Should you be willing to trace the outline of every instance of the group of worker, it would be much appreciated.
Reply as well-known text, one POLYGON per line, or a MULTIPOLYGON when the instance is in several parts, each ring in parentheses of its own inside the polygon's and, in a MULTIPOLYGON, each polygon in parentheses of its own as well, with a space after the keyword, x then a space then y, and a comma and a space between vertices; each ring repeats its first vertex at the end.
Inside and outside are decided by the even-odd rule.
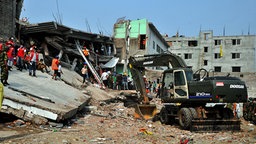
POLYGON ((0 39, 0 56, 1 76, 1 81, 4 86, 9 85, 8 81, 9 71, 12 71, 14 64, 20 72, 24 69, 26 70, 29 69, 29 75, 35 77, 36 77, 36 71, 39 67, 40 69, 45 68, 47 73, 48 72, 44 63, 42 59, 39 62, 39 49, 38 49, 33 41, 30 42, 30 46, 29 50, 21 43, 20 42, 15 40, 15 38, 11 36, 8 40, 0 39))
POLYGON ((110 89, 117 90, 125 90, 134 89, 129 84, 131 81, 131 80, 130 76, 125 73, 122 74, 122 73, 113 72, 105 70, 104 69, 102 75, 101 73, 101 78, 103 81, 105 87, 110 89))
MULTIPOLYGON (((124 90, 129 90, 128 83, 130 81, 130 77, 126 73, 122 74, 119 74, 115 72, 111 72, 110 70, 104 69, 103 70, 97 65, 95 68, 98 73, 99 74, 101 79, 103 82, 105 88, 109 88, 119 90, 123 89, 124 90)), ((83 78, 83 85, 87 79, 88 80, 90 76, 89 74, 89 70, 87 66, 88 64, 85 62, 83 62, 83 67, 80 67, 81 71, 82 72, 80 72, 83 78)), ((85 46, 84 45, 82 50, 84 55, 87 59, 89 61, 90 50, 85 46)))

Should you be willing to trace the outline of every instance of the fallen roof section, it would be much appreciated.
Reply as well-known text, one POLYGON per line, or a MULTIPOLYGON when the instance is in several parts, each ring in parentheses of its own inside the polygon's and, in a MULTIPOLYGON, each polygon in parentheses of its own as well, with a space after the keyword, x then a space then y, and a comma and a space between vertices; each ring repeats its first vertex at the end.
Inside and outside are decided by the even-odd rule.
POLYGON ((77 86, 81 84, 81 76, 74 72, 63 68, 63 72, 62 77, 65 81, 58 80, 56 81, 51 78, 51 75, 37 71, 37 77, 33 77, 29 76, 28 71, 23 71, 21 72, 14 69, 14 70, 9 73, 9 86, 4 87, 4 97, 1 112, 12 114, 22 119, 35 122, 33 123, 41 124, 45 123, 49 120, 59 121, 67 119, 72 117, 80 110, 86 105, 88 104, 90 97, 82 92, 82 91, 70 85, 75 85, 77 86))
POLYGON ((115 67, 119 59, 120 58, 114 57, 112 59, 105 64, 103 65, 104 64, 100 65, 102 69, 103 68, 111 68, 115 67))

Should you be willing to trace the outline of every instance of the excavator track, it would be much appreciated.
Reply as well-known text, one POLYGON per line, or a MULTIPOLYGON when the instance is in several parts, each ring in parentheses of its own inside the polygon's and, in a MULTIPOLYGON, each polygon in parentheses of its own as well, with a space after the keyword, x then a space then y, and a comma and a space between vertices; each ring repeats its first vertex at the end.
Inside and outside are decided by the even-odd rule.
POLYGON ((190 130, 194 132, 211 132, 228 131, 240 131, 240 125, 241 121, 237 119, 223 120, 207 120, 197 119, 193 119, 192 121, 190 130))

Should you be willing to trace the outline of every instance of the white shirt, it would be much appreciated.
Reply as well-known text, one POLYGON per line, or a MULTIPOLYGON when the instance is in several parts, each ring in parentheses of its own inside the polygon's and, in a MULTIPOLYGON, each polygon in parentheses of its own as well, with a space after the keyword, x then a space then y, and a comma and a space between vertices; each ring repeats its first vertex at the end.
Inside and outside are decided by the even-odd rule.
POLYGON ((108 76, 108 73, 107 72, 103 72, 101 76, 102 81, 103 80, 107 80, 108 76))

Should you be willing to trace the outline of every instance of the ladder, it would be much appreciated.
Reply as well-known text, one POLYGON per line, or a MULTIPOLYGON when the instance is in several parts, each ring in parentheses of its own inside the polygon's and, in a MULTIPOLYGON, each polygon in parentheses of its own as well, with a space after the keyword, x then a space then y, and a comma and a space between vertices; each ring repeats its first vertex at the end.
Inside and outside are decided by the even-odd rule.
POLYGON ((94 68, 92 64, 91 64, 89 60, 87 60, 87 59, 83 53, 81 49, 81 46, 78 40, 75 40, 76 46, 76 47, 87 64, 92 73, 94 77, 97 81, 100 86, 100 87, 104 87, 103 81, 101 79, 97 72, 94 68))

